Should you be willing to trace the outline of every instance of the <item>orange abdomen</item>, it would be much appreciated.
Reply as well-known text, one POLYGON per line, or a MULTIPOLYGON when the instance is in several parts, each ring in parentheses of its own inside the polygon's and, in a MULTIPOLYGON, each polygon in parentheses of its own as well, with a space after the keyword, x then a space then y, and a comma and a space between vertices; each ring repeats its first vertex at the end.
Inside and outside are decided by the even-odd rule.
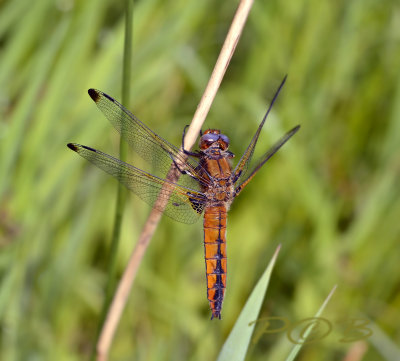
POLYGON ((204 221, 204 238, 205 258, 207 285, 207 295, 212 313, 211 319, 216 318, 221 318, 220 314, 226 286, 227 261, 226 252, 226 233, 227 211, 225 206, 213 206, 205 208, 204 221))

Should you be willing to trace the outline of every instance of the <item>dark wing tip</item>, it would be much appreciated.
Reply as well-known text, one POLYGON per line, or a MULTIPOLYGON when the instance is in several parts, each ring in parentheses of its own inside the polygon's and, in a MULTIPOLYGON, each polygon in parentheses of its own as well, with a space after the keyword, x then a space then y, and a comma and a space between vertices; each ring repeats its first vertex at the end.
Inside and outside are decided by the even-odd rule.
POLYGON ((76 144, 73 143, 69 143, 67 144, 68 148, 69 148, 74 151, 77 152, 78 150, 78 148, 76 144))
POLYGON ((91 97, 93 101, 97 103, 99 101, 100 97, 100 93, 96 90, 92 88, 91 87, 88 91, 89 96, 91 97))
POLYGON ((96 150, 92 148, 87 146, 74 143, 68 143, 67 146, 72 150, 79 153, 82 149, 85 149, 93 152, 97 152, 96 150))
POLYGON ((295 133, 300 129, 301 125, 296 125, 298 126, 295 126, 292 130, 293 133, 295 133))

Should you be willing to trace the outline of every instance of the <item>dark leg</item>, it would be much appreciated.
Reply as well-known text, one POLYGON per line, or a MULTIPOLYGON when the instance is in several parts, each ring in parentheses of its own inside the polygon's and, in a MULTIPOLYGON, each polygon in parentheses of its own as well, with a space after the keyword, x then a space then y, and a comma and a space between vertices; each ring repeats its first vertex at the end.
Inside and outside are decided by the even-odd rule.
POLYGON ((184 141, 185 136, 186 132, 186 128, 187 129, 189 125, 186 125, 184 128, 182 136, 182 149, 185 155, 191 156, 199 158, 200 156, 198 152, 192 152, 185 150, 184 141))

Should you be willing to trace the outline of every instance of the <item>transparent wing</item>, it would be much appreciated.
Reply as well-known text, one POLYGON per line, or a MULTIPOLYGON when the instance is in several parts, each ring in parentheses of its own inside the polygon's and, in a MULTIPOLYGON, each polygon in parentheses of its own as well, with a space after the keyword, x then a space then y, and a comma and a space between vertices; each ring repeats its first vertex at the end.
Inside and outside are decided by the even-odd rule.
MULTIPOLYGON (((200 181, 205 181, 199 172, 199 162, 197 158, 189 156, 183 156, 177 147, 171 144, 155 133, 138 119, 123 106, 110 96, 98 90, 93 89, 89 89, 88 93, 98 107, 116 129, 120 132, 123 139, 126 140, 133 150, 145 160, 152 165, 157 174, 160 178, 165 178, 171 166, 174 162, 200 181)), ((191 177, 180 177, 178 184, 189 187, 195 187, 196 181, 191 177)))
POLYGON ((261 167, 281 148, 299 129, 301 125, 298 125, 288 132, 281 138, 263 155, 260 158, 251 169, 250 171, 245 173, 243 178, 240 178, 240 183, 235 189, 237 196, 250 181, 261 167))
POLYGON ((250 143, 246 150, 242 156, 234 170, 235 178, 236 182, 242 183, 243 179, 247 178, 249 164, 250 164, 255 148, 257 142, 262 129, 269 114, 286 80, 287 76, 285 76, 276 92, 264 117, 250 143))
POLYGON ((168 200, 165 209, 158 208, 162 212, 171 218, 177 221, 190 224, 196 222, 202 213, 204 208, 204 202, 205 198, 202 193, 190 188, 184 187, 152 175, 102 152, 86 146, 73 143, 69 143, 68 147, 104 171, 110 174, 121 182, 125 186, 147 203, 157 208, 157 202, 154 202, 159 198, 168 200), (164 186, 165 182, 170 184, 169 190, 164 186))

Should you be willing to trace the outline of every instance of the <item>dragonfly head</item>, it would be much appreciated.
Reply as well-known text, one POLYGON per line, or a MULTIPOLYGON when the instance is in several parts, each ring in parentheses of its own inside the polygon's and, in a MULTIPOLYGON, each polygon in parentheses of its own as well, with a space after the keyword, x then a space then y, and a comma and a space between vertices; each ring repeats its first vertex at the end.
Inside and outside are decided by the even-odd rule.
POLYGON ((222 134, 221 134, 220 130, 212 129, 207 129, 203 134, 200 139, 199 146, 201 150, 205 150, 211 148, 216 148, 220 149, 224 151, 228 149, 229 145, 229 139, 226 135, 222 134))

